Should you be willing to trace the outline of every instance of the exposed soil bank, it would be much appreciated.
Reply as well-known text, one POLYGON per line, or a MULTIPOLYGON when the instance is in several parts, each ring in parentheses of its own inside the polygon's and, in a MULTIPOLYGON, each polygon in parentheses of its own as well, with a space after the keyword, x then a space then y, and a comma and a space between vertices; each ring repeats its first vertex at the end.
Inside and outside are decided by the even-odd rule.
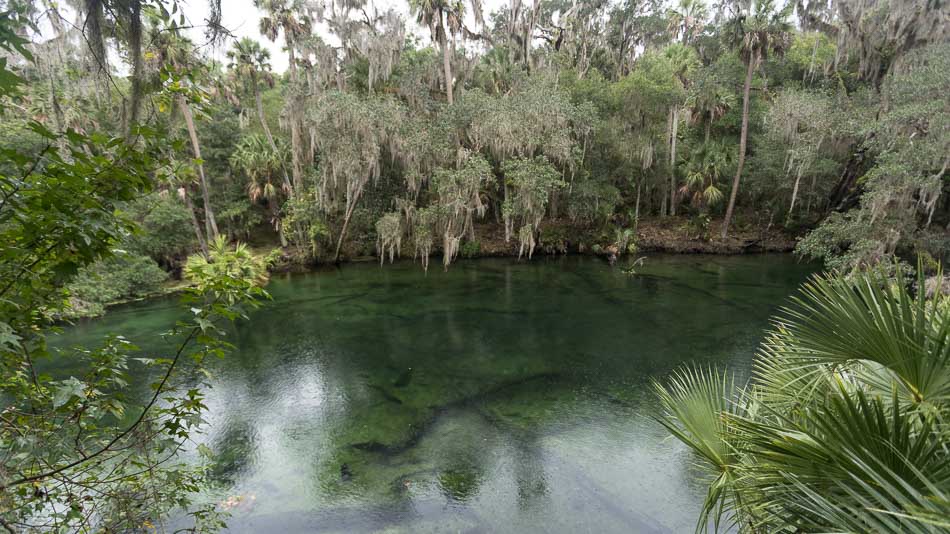
MULTIPOLYGON (((715 220, 702 232, 691 226, 687 216, 641 219, 636 228, 635 237, 629 242, 636 245, 635 253, 654 252, 681 254, 732 254, 792 252, 797 241, 794 236, 777 228, 734 228, 726 240, 719 238, 720 222, 715 220)), ((542 223, 537 246, 532 254, 576 254, 609 255, 611 247, 617 246, 618 236, 599 228, 578 226, 566 220, 555 220, 542 223)), ((505 241, 504 225, 496 223, 475 224, 475 241, 463 241, 459 254, 463 258, 496 257, 518 257, 520 246, 516 235, 505 241)), ((272 269, 277 272, 303 272, 321 265, 288 254, 272 269)), ((378 261, 378 257, 368 253, 371 247, 363 245, 362 250, 350 249, 340 263, 378 261)), ((402 252, 403 258, 412 257, 412 250, 404 246, 402 252)), ((433 251, 433 258, 440 258, 441 251, 437 246, 433 251)))
POLYGON ((638 228, 637 243, 640 250, 645 251, 680 253, 737 254, 763 252, 792 252, 796 244, 796 238, 778 228, 735 228, 730 231, 730 236, 724 240, 719 237, 721 229, 721 221, 712 222, 708 229, 708 239, 701 239, 689 231, 687 219, 674 217, 662 219, 658 218, 641 222, 638 228))

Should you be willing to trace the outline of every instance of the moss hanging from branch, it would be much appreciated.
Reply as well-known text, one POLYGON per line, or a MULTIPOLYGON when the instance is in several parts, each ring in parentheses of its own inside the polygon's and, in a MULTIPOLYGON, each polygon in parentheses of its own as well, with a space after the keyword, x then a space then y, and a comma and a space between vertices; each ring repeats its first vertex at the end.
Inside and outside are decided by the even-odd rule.
POLYGON ((516 158, 508 161, 503 165, 507 195, 502 208, 504 217, 506 240, 510 240, 516 226, 519 230, 518 234, 520 245, 519 257, 527 250, 529 259, 533 253, 537 232, 551 197, 556 191, 566 185, 557 171, 544 155, 532 159, 516 158))

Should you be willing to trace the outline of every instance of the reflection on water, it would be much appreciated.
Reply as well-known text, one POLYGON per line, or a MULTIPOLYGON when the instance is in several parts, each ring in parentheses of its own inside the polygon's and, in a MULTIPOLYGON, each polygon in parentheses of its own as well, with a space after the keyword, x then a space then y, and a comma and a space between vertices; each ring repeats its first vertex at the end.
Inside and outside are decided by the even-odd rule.
MULTIPOLYGON (((785 256, 726 257, 655 257, 631 277, 592 258, 543 259, 534 261, 488 260, 461 262, 448 271, 424 273, 415 265, 352 265, 341 270, 276 278, 268 288, 274 298, 231 332, 238 350, 217 364, 208 397, 208 427, 201 438, 217 455, 214 473, 218 488, 207 498, 227 502, 234 515, 229 523, 234 532, 364 532, 381 530, 411 532, 685 532, 693 529, 704 491, 687 451, 652 419, 658 408, 650 384, 685 361, 724 365, 745 375, 769 315, 812 269, 785 256)), ((164 300, 117 309, 104 320, 79 325, 66 333, 61 344, 88 343, 107 332, 123 332, 148 351, 165 348, 145 337, 170 325, 178 310, 164 300)))

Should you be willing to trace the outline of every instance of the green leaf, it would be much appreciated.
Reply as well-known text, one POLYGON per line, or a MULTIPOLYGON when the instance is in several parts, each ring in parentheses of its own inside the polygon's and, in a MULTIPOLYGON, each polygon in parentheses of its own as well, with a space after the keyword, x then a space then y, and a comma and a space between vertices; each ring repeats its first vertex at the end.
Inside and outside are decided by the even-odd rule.
POLYGON ((74 398, 86 399, 85 387, 84 383, 74 377, 70 378, 61 382, 55 389, 53 399, 53 404, 54 408, 58 408, 68 403, 74 398))

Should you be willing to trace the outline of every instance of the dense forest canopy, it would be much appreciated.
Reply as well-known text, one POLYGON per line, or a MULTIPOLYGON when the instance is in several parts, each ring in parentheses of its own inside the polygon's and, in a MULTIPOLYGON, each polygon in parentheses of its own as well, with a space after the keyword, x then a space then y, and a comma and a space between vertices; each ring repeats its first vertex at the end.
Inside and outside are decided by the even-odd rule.
POLYGON ((217 235, 279 246, 299 261, 333 260, 388 251, 393 259, 406 241, 425 266, 430 252, 442 251, 446 267, 460 249, 477 250, 480 238, 473 227, 499 225, 522 252, 617 247, 619 234, 634 232, 641 218, 678 216, 688 235, 727 240, 731 229, 781 229, 803 236, 798 252, 844 269, 873 265, 890 256, 946 258, 950 205, 947 194, 947 8, 938 3, 857 1, 663 2, 652 0, 613 2, 514 1, 488 13, 479 2, 412 1, 399 9, 369 2, 258 1, 261 39, 281 43, 289 65, 285 73, 272 72, 270 52, 258 40, 230 38, 213 1, 210 21, 189 21, 174 3, 93 0, 60 6, 51 2, 8 2, 36 60, 24 63, 21 53, 8 54, 30 85, 5 112, 5 141, 36 153, 43 140, 28 133, 27 122, 38 119, 54 131, 129 133, 137 125, 158 129, 169 142, 163 156, 171 171, 150 196, 127 205, 145 231, 128 239, 129 262, 157 266, 175 276, 189 251, 206 251, 217 235), (207 43, 190 42, 182 28, 205 25, 210 45, 227 48, 225 63, 206 57, 207 43))
MULTIPOLYGON (((874 267, 931 274, 950 256, 950 6, 929 0, 774 0, 705 2, 701 0, 513 0, 491 12, 477 0, 412 0, 400 8, 367 0, 253 0, 260 13, 260 39, 235 39, 219 21, 226 3, 210 0, 208 21, 191 21, 178 0, 0 0, 0 281, 0 343, 11 377, 0 394, 25 399, 30 407, 4 423, 4 457, 0 473, 2 517, 25 522, 41 514, 72 526, 91 517, 75 488, 103 482, 72 471, 94 454, 124 475, 100 486, 107 497, 92 515, 120 530, 141 519, 126 507, 141 491, 155 491, 159 508, 179 505, 176 495, 195 489, 197 474, 181 471, 165 481, 167 493, 141 485, 142 457, 125 451, 140 443, 144 455, 172 450, 201 411, 200 398, 188 398, 142 416, 117 438, 88 421, 83 447, 56 433, 62 422, 125 416, 121 397, 93 396, 82 383, 46 385, 33 371, 29 351, 45 351, 42 330, 63 317, 101 313, 104 304, 153 293, 171 280, 184 278, 197 287, 194 322, 179 328, 186 337, 166 376, 183 353, 197 361, 220 350, 211 319, 232 319, 258 291, 266 265, 260 250, 277 249, 272 258, 305 264, 371 255, 391 261, 410 252, 427 270, 430 255, 440 251, 445 269, 460 255, 478 255, 481 241, 495 237, 528 260, 538 251, 633 252, 641 220, 667 220, 689 239, 728 245, 743 235, 778 230, 800 238, 796 252, 846 274, 874 267), (264 40, 281 44, 289 68, 275 73, 264 40), (204 43, 191 40, 185 30, 205 26, 204 43), (225 61, 213 61, 210 46, 226 49, 225 61), (47 447, 36 461, 38 442, 47 447)), ((104 391, 122 387, 111 370, 125 367, 123 339, 87 356, 99 370, 85 380, 104 391)))

